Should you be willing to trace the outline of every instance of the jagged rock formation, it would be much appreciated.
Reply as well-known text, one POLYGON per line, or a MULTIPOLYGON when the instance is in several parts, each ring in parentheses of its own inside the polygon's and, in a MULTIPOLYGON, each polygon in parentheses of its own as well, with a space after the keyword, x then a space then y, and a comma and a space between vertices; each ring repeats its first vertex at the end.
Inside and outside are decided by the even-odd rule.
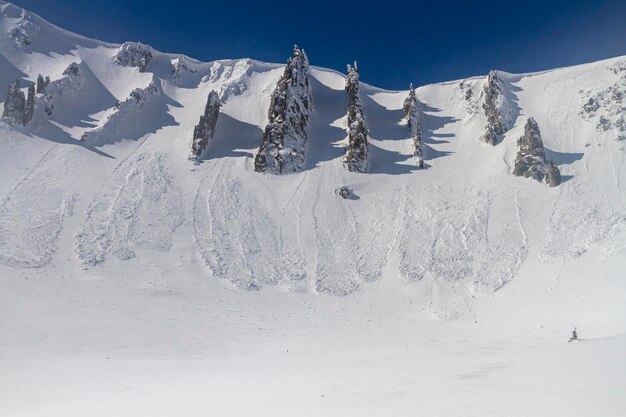
POLYGON ((545 152, 539 128, 536 122, 533 118, 529 118, 524 129, 524 134, 517 142, 520 149, 517 154, 514 166, 513 174, 517 176, 523 176, 527 178, 532 178, 540 182, 543 180, 546 172, 545 166, 546 162, 545 152))
POLYGON ((417 160, 417 167, 421 169, 424 167, 424 163, 422 151, 422 144, 421 129, 419 105, 417 101, 413 84, 410 84, 409 95, 405 100, 403 106, 404 117, 407 119, 407 123, 410 129, 414 148, 413 153, 417 160))
POLYGON ((346 90, 348 98, 348 105, 347 118, 349 134, 349 140, 343 162, 349 171, 366 173, 368 169, 368 132, 363 113, 359 92, 359 73, 357 64, 355 61, 353 67, 347 66, 346 90))
POLYGON ((494 146, 498 144, 498 135, 502 135, 509 130, 511 121, 511 112, 507 101, 503 93, 504 89, 503 83, 496 71, 490 71, 484 89, 484 94, 485 100, 482 107, 487 121, 484 132, 480 139, 484 142, 494 146))
POLYGON ((551 187, 557 186, 561 184, 561 175, 559 170, 554 161, 548 161, 546 176, 546 183, 551 187))
POLYGON ((209 93, 204 113, 200 118, 199 124, 195 126, 193 135, 192 150, 189 159, 197 160, 207 147, 209 139, 213 137, 217 123, 221 105, 218 94, 214 89, 209 93))
POLYGON ((300 50, 296 45, 293 50, 293 55, 289 59, 282 75, 271 97, 268 117, 269 121, 264 131, 262 140, 255 161, 255 172, 267 172, 275 174, 292 173, 303 169, 305 160, 306 128, 312 104, 310 83, 308 74, 309 62, 304 50, 300 50))
POLYGON ((43 92, 46 86, 50 84, 50 77, 46 75, 45 79, 41 74, 39 74, 37 79, 36 88, 36 93, 39 94, 43 92))
POLYGON ((22 123, 26 101, 25 95, 20 88, 20 80, 16 79, 14 83, 9 84, 7 94, 4 103, 4 110, 1 118, 11 124, 18 122, 22 123))
POLYGON ((128 67, 137 67, 140 72, 145 72, 153 57, 153 51, 151 47, 140 43, 130 42, 125 42, 120 48, 116 56, 115 61, 117 64, 128 67))
POLYGON ((545 150, 538 125, 532 117, 527 120, 524 130, 524 135, 518 141, 519 150, 517 154, 514 166, 513 174, 517 176, 521 176, 534 179, 540 182, 542 182, 549 171, 549 176, 546 180, 550 186, 555 186, 559 185, 561 180, 560 173, 557 166, 551 161, 546 160, 545 150))
POLYGON ((34 85, 28 85, 27 95, 25 96, 20 87, 20 80, 16 79, 14 83, 9 84, 7 95, 4 102, 4 108, 2 116, 2 119, 12 125, 19 124, 26 126, 33 118, 35 103, 35 89, 34 85))

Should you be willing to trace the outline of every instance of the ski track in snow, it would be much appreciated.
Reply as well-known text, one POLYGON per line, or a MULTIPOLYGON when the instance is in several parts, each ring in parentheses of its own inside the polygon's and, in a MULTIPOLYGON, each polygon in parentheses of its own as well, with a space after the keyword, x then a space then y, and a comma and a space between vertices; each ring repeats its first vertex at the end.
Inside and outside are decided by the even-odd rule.
MULTIPOLYGON (((256 198, 236 176, 228 175, 231 168, 224 162, 211 185, 201 186, 209 189, 208 193, 202 190, 198 192, 194 203, 195 231, 195 240, 203 260, 215 276, 229 280, 240 289, 257 289, 265 285, 276 285, 280 283, 294 285, 305 277, 301 252, 296 248, 288 248, 283 242, 297 242, 297 236, 286 238, 277 221, 271 217, 270 211, 275 212, 274 208, 266 207, 262 201, 256 198)), ((289 232, 295 233, 294 227, 289 232)))
POLYGON ((42 267, 49 263, 57 249, 58 240, 62 230, 65 217, 72 214, 75 195, 66 193, 62 188, 49 183, 48 179, 58 174, 57 156, 55 152, 58 148, 53 145, 4 198, 0 206, 0 263, 10 266, 26 268, 42 267))
POLYGON ((514 276, 527 256, 528 251, 523 230, 519 225, 514 197, 498 199, 498 216, 507 215, 512 217, 491 228, 489 220, 493 215, 494 206, 487 194, 481 192, 477 195, 469 190, 445 190, 438 192, 428 188, 419 192, 408 193, 399 239, 400 267, 401 276, 410 281, 422 279, 427 276, 449 286, 466 285, 470 293, 481 293, 490 292, 500 287, 514 276), (424 193, 443 196, 463 193, 462 207, 449 200, 420 199, 412 196, 424 193), (435 207, 445 208, 440 220, 436 220, 435 207), (452 219, 462 218, 461 222, 452 219))
POLYGON ((170 250, 172 243, 172 234, 184 219, 180 186, 169 170, 167 156, 159 152, 153 153, 141 152, 123 162, 116 170, 113 183, 101 191, 94 199, 88 208, 86 222, 76 236, 77 252, 81 263, 95 265, 103 262, 109 253, 122 260, 136 257, 136 249, 143 248, 164 251, 170 250))

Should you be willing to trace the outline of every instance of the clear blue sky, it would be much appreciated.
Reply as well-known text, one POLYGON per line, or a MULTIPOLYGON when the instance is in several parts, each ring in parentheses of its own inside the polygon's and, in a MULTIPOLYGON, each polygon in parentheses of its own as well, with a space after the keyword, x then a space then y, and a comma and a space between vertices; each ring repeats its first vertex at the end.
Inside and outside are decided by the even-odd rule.
POLYGON ((161 51, 183 53, 201 60, 248 57, 271 62, 284 62, 290 53, 292 44, 297 43, 306 49, 312 64, 344 71, 347 63, 358 59, 362 80, 381 87, 393 89, 405 88, 410 81, 419 85, 487 73, 491 68, 514 72, 528 72, 592 61, 619 55, 626 55, 626 0, 566 1, 535 0, 501 1, 411 1, 321 0, 281 2, 270 0, 249 1, 225 0, 150 1, 140 0, 14 0, 17 4, 38 14, 55 24, 83 35, 111 42, 136 40, 147 43, 161 51))

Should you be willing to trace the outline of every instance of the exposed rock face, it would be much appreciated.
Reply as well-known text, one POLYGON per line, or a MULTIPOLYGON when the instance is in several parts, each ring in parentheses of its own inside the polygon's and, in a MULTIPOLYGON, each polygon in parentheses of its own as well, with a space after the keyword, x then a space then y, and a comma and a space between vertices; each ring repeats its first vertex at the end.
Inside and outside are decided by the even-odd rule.
POLYGON ((527 178, 532 178, 540 182, 543 180, 546 173, 545 165, 546 163, 545 152, 539 128, 536 122, 533 118, 529 118, 524 129, 524 135, 518 141, 519 150, 515 162, 513 174, 517 176, 523 176, 527 178))
POLYGON ((348 107, 347 116, 349 135, 349 140, 343 162, 349 171, 366 173, 368 169, 368 132, 362 108, 359 92, 359 74, 356 61, 353 67, 347 66, 346 90, 348 98, 348 107))
POLYGON ((116 56, 115 60, 117 64, 128 67, 137 67, 140 72, 145 72, 153 57, 153 52, 150 46, 132 42, 125 42, 120 48, 116 56))
POLYGON ((561 184, 561 176, 560 171, 554 162, 555 161, 548 161, 547 171, 546 176, 546 183, 551 187, 555 187, 561 184))
POLYGON ((561 178, 558 168, 553 161, 547 161, 544 147, 539 128, 536 122, 533 118, 529 118, 525 126, 524 134, 518 141, 519 150, 517 154, 514 166, 513 174, 517 176, 523 176, 541 182, 546 178, 546 182, 551 186, 556 186, 560 184, 561 178))
POLYGON ((77 63, 75 62, 73 62, 64 70, 63 75, 71 76, 75 76, 78 75, 79 71, 79 68, 77 63))
POLYGON ((22 121, 24 126, 31 122, 33 117, 34 112, 35 98, 35 86, 31 84, 28 87, 26 102, 22 121))
POLYGON ((9 84, 7 94, 4 103, 4 110, 1 118, 11 124, 22 123, 23 119, 26 102, 25 94, 20 90, 20 80, 16 79, 14 83, 9 84))
POLYGON ((590 90, 580 90, 579 93, 584 103, 579 113, 580 116, 585 120, 596 123, 596 131, 602 134, 610 134, 618 141, 622 141, 626 140, 626 61, 620 61, 612 66, 610 70, 617 78, 614 83, 605 89, 594 92, 590 90))
POLYGON ((511 113, 509 104, 504 95, 504 86, 496 71, 490 71, 484 89, 485 100, 483 104, 483 108, 487 121, 484 132, 480 139, 484 142, 494 146, 498 144, 498 136, 503 134, 509 130, 511 122, 511 113))
POLYGON ((50 77, 46 75, 45 79, 41 74, 39 74, 37 79, 36 88, 36 93, 38 94, 43 92, 46 86, 50 84, 50 77))
POLYGON ((209 93, 204 113, 200 118, 199 124, 195 126, 193 135, 192 150, 189 159, 197 160, 207 147, 209 139, 213 137, 216 127, 221 105, 218 94, 214 89, 209 93))
POLYGON ((304 51, 294 45, 293 54, 288 60, 284 73, 281 77, 272 95, 268 114, 269 122, 265 128, 259 150, 255 159, 255 171, 276 174, 290 173, 299 171, 303 169, 305 160, 306 128, 312 105, 311 90, 308 71, 309 67, 308 59, 304 51))
POLYGON ((410 129, 414 148, 413 153, 417 160, 417 165, 421 170, 424 166, 424 162, 422 152, 422 144, 420 116, 420 111, 413 86, 411 83, 409 90, 409 96, 405 99, 403 107, 404 116, 407 119, 407 123, 410 129))

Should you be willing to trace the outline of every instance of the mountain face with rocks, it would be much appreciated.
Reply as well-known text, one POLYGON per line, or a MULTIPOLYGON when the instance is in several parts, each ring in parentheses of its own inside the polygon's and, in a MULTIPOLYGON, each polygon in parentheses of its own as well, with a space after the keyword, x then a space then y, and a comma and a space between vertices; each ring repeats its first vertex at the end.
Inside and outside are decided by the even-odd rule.
POLYGON ((483 89, 484 98, 483 109, 486 120, 485 131, 481 137, 481 141, 494 146, 498 144, 498 136, 502 135, 510 129, 511 122, 511 112, 510 105, 507 100, 504 93, 504 84, 496 71, 490 71, 483 89))
POLYGON ((201 115, 199 123, 194 128, 191 154, 189 158, 196 161, 206 149, 210 138, 212 138, 215 132, 219 115, 221 104, 218 93, 213 89, 209 94, 203 115, 201 115))
POLYGON ((268 115, 269 121, 265 128, 260 146, 256 156, 254 165, 256 172, 278 174, 293 173, 303 169, 305 161, 305 147, 307 139, 306 128, 312 107, 312 95, 309 77, 309 63, 305 52, 294 45, 293 54, 289 59, 283 73, 271 97, 268 115))
POLYGON ((536 121, 532 117, 527 119, 524 129, 524 135, 518 139, 519 150, 516 157, 514 165, 513 174, 517 176, 522 176, 527 178, 531 178, 539 182, 543 181, 547 174, 549 174, 547 181, 550 186, 556 186, 560 184, 561 178, 558 168, 553 161, 547 161, 544 146, 539 127, 536 121))
POLYGON ((409 95, 405 100, 403 104, 403 110, 404 116, 410 129, 413 146, 413 153, 417 160, 417 167, 421 169, 424 168, 424 164, 422 148, 422 138, 419 106, 416 97, 415 90, 412 83, 409 88, 409 95))
POLYGON ((347 65, 347 75, 345 87, 348 99, 347 121, 348 125, 348 143, 343 161, 344 164, 349 171, 365 173, 368 171, 368 137, 369 133, 366 124, 359 92, 360 88, 359 73, 357 64, 355 61, 353 66, 347 65))

